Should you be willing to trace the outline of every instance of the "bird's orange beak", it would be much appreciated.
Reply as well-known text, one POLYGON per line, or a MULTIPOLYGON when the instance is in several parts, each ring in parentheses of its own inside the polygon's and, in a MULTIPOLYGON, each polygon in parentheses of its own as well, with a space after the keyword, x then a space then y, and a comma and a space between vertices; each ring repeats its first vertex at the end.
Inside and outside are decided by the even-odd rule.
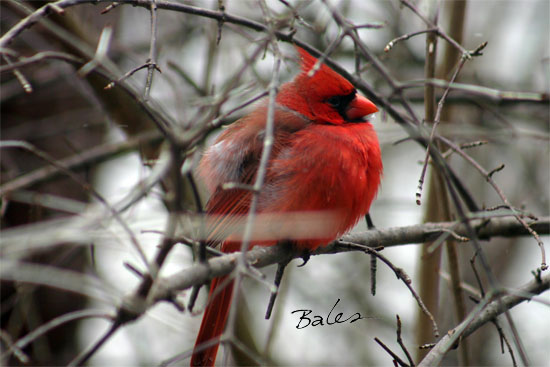
POLYGON ((358 94, 356 94, 355 98, 350 102, 347 109, 345 113, 348 119, 352 121, 355 120, 359 120, 366 116, 379 111, 375 104, 368 99, 358 94))

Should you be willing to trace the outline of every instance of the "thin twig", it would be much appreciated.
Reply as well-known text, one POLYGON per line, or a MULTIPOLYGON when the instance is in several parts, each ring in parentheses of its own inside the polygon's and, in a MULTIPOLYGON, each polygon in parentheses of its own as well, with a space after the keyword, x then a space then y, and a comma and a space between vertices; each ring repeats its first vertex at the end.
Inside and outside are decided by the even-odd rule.
POLYGON ((63 52, 51 51, 43 51, 29 57, 21 57, 17 61, 7 65, 0 66, 0 73, 4 73, 10 71, 26 66, 39 63, 45 60, 52 59, 62 60, 68 62, 72 64, 81 64, 85 61, 68 53, 63 52))
POLYGON ((270 319, 276 298, 278 294, 278 292, 284 272, 285 269, 288 264, 288 261, 280 263, 279 262, 277 269, 274 282, 275 290, 271 294, 266 312, 265 317, 266 320, 270 319))
POLYGON ((376 336, 374 339, 393 359, 399 366, 404 367, 409 367, 409 365, 405 362, 395 353, 379 339, 376 336))
MULTIPOLYGON (((445 89, 445 90, 442 96, 439 101, 428 142, 428 147, 427 147, 422 170, 421 175, 419 179, 418 190, 416 194, 417 204, 420 205, 420 199, 423 186, 424 179, 426 172, 430 154, 430 151, 436 130, 440 122, 441 115, 445 102, 450 91, 450 87, 445 89)), ((464 65, 467 60, 471 59, 471 55, 477 56, 480 55, 480 51, 487 45, 487 42, 484 42, 474 50, 468 53, 464 53, 459 61, 451 78, 448 85, 454 83, 464 65), (465 56, 470 54, 470 57, 465 56)))
POLYGON ((127 72, 122 76, 115 81, 112 81, 103 88, 107 90, 114 88, 115 85, 125 80, 137 72, 143 69, 152 67, 157 69, 157 71, 161 72, 157 65, 148 61, 147 62, 132 69, 127 72))
POLYGON ((445 80, 433 78, 429 79, 413 80, 399 84, 398 89, 406 89, 423 87, 426 85, 432 85, 435 87, 444 89, 449 88, 454 91, 459 91, 469 95, 486 98, 494 102, 534 102, 546 104, 550 103, 550 95, 545 93, 527 92, 509 91, 496 89, 483 86, 455 82, 451 83, 445 80))
POLYGON ((400 315, 396 315, 397 325, 397 332, 396 330, 397 337, 397 341, 407 358, 409 363, 409 366, 415 366, 411 356, 402 339, 401 332, 401 326, 402 328, 401 320, 399 316, 400 315))
POLYGON ((156 62, 157 56, 156 37, 157 39, 157 9, 156 0, 150 0, 151 26, 151 32, 149 52, 149 56, 146 62, 148 71, 145 85, 144 96, 144 101, 148 100, 155 70, 161 72, 156 62))
POLYGON ((430 319, 432 323, 433 333, 436 338, 439 337, 439 330, 435 319, 431 313, 426 307, 414 289, 411 284, 412 282, 411 278, 407 275, 403 269, 395 266, 391 261, 381 254, 374 250, 366 246, 344 241, 339 241, 339 246, 361 249, 366 253, 377 257, 389 267, 395 274, 398 279, 402 280, 409 290, 411 294, 425 315, 430 319))
POLYGON ((370 257, 370 273, 371 277, 370 282, 371 280, 371 295, 374 296, 376 295, 376 283, 377 263, 377 257, 371 254, 370 257))
POLYGON ((3 58, 6 62, 8 66, 11 66, 11 69, 14 75, 21 85, 23 89, 27 94, 32 93, 33 89, 31 84, 30 83, 17 67, 13 67, 13 65, 12 61, 10 57, 7 53, 3 53, 2 56, 3 58))
POLYGON ((173 69, 179 76, 192 87, 196 94, 203 97, 207 96, 207 92, 196 83, 192 78, 181 66, 174 62, 169 60, 167 63, 168 67, 173 69))
POLYGON ((89 348, 84 350, 78 355, 70 362, 69 361, 68 367, 72 367, 84 365, 111 337, 113 337, 118 329, 122 324, 114 322, 110 327, 100 339, 95 342, 96 343, 91 344, 89 348))
POLYGON ((428 33, 437 32, 437 28, 431 28, 427 29, 414 32, 409 33, 393 39, 389 42, 387 44, 384 48, 384 52, 388 52, 399 42, 404 41, 410 39, 410 38, 421 34, 428 33))
POLYGON ((535 239, 541 251, 541 270, 546 270, 548 267, 546 263, 546 258, 544 244, 537 232, 530 227, 514 208, 510 203, 500 188, 489 175, 489 173, 472 158, 461 149, 461 148, 451 141, 441 136, 437 137, 468 162, 482 174, 493 188, 502 201, 507 205, 514 214, 514 216, 517 220, 535 239))
POLYGON ((419 11, 414 4, 413 4, 408 0, 400 0, 402 4, 412 10, 418 17, 424 21, 429 28, 435 28, 438 35, 444 39, 456 48, 462 54, 466 54, 469 52, 455 40, 446 34, 440 27, 435 24, 419 11))
POLYGON ((10 354, 15 353, 17 349, 24 349, 31 343, 38 338, 44 335, 53 329, 72 321, 88 318, 104 318, 110 320, 114 320, 114 315, 107 314, 104 310, 90 309, 86 309, 67 313, 53 319, 38 327, 19 339, 8 348, 0 357, 3 359, 7 358, 10 354))

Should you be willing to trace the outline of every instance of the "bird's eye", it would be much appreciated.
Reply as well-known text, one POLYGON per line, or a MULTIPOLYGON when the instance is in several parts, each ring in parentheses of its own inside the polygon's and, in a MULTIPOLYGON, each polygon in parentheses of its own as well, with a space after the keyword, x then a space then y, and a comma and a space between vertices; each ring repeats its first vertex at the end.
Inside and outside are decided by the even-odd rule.
POLYGON ((342 102, 342 98, 339 96, 333 96, 329 98, 328 97, 327 102, 328 104, 335 108, 339 108, 341 106, 342 102))

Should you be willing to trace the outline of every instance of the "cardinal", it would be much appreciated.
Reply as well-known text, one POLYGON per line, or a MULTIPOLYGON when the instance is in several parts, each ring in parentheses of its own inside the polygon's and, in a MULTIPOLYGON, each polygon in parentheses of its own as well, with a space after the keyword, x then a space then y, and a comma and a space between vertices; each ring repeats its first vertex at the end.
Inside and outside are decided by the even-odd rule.
MULTIPOLYGON (((299 250, 312 251, 334 240, 349 230, 367 213, 379 187, 382 173, 381 153, 377 136, 367 117, 379 110, 372 102, 358 93, 352 84, 325 64, 312 71, 318 60, 302 48, 295 46, 301 58, 301 72, 291 81, 281 86, 275 100, 273 143, 262 188, 258 194, 256 222, 275 221, 279 218, 299 218, 313 212, 313 222, 316 218, 322 223, 309 233, 297 230, 300 221, 288 220, 277 223, 273 232, 281 233, 299 250), (294 232, 302 233, 294 238, 288 238, 294 232)), ((238 251, 241 245, 239 233, 233 229, 237 220, 248 214, 253 193, 244 185, 253 185, 259 168, 268 113, 268 100, 264 99, 252 112, 226 128, 204 155, 199 166, 199 173, 212 194, 206 206, 206 212, 213 218, 207 224, 209 246, 221 243, 221 251, 226 253, 238 251), (225 183, 244 184, 224 187, 225 183)), ((212 281, 208 303, 202 321, 191 360, 191 366, 214 366, 219 344, 216 342, 223 332, 228 316, 233 288, 232 282, 226 282, 227 277, 219 277, 212 281)), ((274 246, 281 239, 267 236, 254 239, 250 245, 274 246)))

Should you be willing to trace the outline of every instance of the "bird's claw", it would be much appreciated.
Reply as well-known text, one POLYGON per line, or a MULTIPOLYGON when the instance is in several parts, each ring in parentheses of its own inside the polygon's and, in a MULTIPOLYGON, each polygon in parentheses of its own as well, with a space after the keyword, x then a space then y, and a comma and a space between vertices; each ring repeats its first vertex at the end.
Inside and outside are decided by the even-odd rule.
POLYGON ((304 250, 301 256, 303 263, 299 265, 298 266, 298 267, 302 267, 306 265, 309 260, 311 255, 309 251, 308 250, 304 250))

